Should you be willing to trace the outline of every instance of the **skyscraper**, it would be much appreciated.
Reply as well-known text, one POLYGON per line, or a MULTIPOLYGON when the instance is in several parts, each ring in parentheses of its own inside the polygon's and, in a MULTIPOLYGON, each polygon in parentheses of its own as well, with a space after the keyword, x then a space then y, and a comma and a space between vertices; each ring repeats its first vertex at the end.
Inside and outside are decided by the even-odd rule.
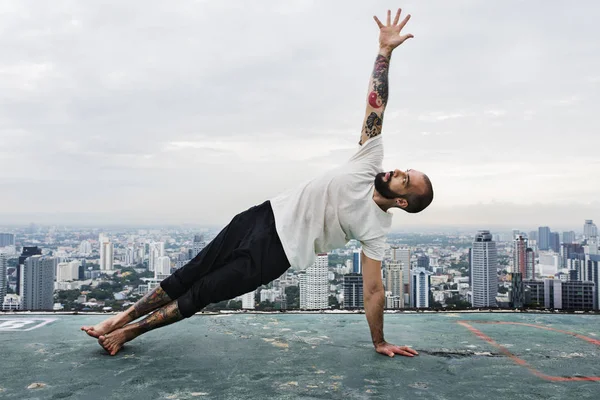
POLYGON ((156 263, 158 258, 165 256, 164 242, 154 242, 149 244, 149 248, 148 271, 154 272, 156 268, 156 263))
POLYGON ((539 250, 549 250, 550 246, 550 228, 546 226, 547 227, 539 227, 538 230, 538 244, 539 250))
POLYGON ((526 250, 526 260, 525 275, 521 275, 524 276, 528 279, 535 279, 535 253, 532 249, 528 247, 526 250))
POLYGON ((403 293, 402 293, 404 305, 407 306, 412 306, 411 291, 410 287, 411 283, 411 262, 410 264, 411 255, 410 248, 406 247, 395 248, 393 255, 393 260, 401 263, 402 267, 403 279, 403 293))
POLYGON ((353 268, 352 272, 355 274, 360 274, 362 273, 361 258, 361 250, 354 250, 353 253, 353 268))
POLYGON ((522 236, 523 235, 518 235, 513 242, 513 273, 521 273, 524 277, 526 274, 526 261, 527 239, 522 236))
POLYGON ((56 282, 65 282, 78 280, 79 276, 79 272, 80 262, 76 260, 69 262, 58 263, 57 268, 56 282))
POLYGON ((6 294, 7 282, 6 283, 7 269, 7 264, 8 258, 6 254, 4 254, 0 253, 0 307, 2 303, 6 294))
POLYGON ((114 249, 113 244, 107 236, 101 234, 99 238, 100 246, 100 271, 109 271, 113 270, 114 256, 114 249))
POLYGON ((596 237, 598 236, 598 232, 597 227, 593 222, 593 220, 585 220, 584 227, 583 225, 583 230, 584 238, 587 239, 591 238, 596 237))
POLYGON ((245 309, 255 309, 255 291, 253 291, 245 294, 241 296, 242 298, 242 308, 245 309))
POLYGON ((404 279, 403 266, 402 262, 398 261, 393 261, 386 264, 386 281, 385 290, 392 293, 391 295, 399 299, 398 303, 400 308, 404 308, 405 304, 404 301, 404 279))
POLYGON ((312 266, 308 267, 304 275, 300 280, 300 309, 327 309, 329 305, 328 298, 329 291, 328 278, 328 256, 325 252, 324 254, 318 254, 315 261, 312 266))
POLYGON ((34 255, 26 259, 24 265, 21 266, 22 270, 21 289, 21 308, 25 310, 52 310, 53 306, 54 278, 54 273, 56 266, 56 259, 48 256, 34 255))
POLYGON ((22 267, 24 264, 27 258, 36 255, 41 255, 42 253, 40 248, 36 246, 30 247, 23 247, 22 253, 19 258, 18 263, 17 271, 16 294, 18 295, 22 295, 21 291, 22 283, 21 275, 22 271, 22 267))
POLYGON ((471 252, 472 262, 472 280, 472 305, 475 307, 497 307, 496 300, 498 287, 497 270, 498 265, 496 243, 492 240, 492 236, 488 230, 480 230, 477 234, 473 243, 471 252))
POLYGON ((10 246, 14 246, 15 244, 14 234, 8 233, 0 233, 0 247, 10 246))
POLYGON ((557 253, 561 252, 560 251, 560 237, 558 233, 556 232, 550 232, 550 241, 549 246, 551 250, 557 253))
POLYGON ((344 309, 360 309, 364 308, 363 283, 363 278, 361 274, 355 274, 353 273, 351 274, 344 275, 343 281, 344 299, 344 309))
POLYGON ((429 308, 430 279, 430 275, 432 274, 423 268, 418 268, 411 272, 412 282, 411 282, 413 305, 416 308, 429 308))

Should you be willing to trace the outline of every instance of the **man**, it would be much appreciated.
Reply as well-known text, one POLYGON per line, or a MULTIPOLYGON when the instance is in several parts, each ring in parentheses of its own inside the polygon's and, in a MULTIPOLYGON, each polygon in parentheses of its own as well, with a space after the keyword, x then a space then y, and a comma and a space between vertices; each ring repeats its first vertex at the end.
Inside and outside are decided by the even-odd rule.
POLYGON ((433 198, 433 189, 427 176, 415 170, 382 172, 383 147, 381 134, 383 115, 388 101, 388 70, 392 51, 413 35, 400 33, 410 18, 409 14, 399 23, 401 9, 397 13, 393 22, 388 9, 386 25, 374 18, 380 29, 379 50, 369 85, 366 114, 357 153, 346 163, 298 187, 239 214, 192 260, 163 281, 160 285, 127 310, 95 326, 81 327, 88 335, 98 338, 100 345, 112 355, 116 354, 125 343, 144 333, 189 317, 209 304, 233 298, 248 292, 281 276, 290 266, 302 269, 312 265, 316 253, 326 252, 343 246, 351 239, 358 239, 362 245, 362 256, 365 310, 375 350, 379 353, 392 357, 396 354, 412 357, 418 353, 407 346, 400 347, 387 343, 383 335, 383 311, 385 298, 381 275, 381 263, 384 253, 386 235, 390 228, 392 215, 388 210, 397 207, 411 213, 419 212, 428 206, 433 198), (133 321, 155 310, 140 321, 133 321))

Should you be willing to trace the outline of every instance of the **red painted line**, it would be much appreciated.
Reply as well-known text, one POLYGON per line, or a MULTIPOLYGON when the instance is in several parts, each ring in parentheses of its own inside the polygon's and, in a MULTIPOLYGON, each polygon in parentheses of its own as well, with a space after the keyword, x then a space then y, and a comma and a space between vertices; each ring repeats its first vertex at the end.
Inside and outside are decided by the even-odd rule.
POLYGON ((499 344, 493 339, 471 325, 468 323, 500 324, 521 325, 558 332, 573 336, 578 338, 600 346, 600 341, 586 336, 566 331, 544 326, 532 324, 514 322, 492 321, 466 321, 462 320, 457 322, 457 323, 467 328, 478 337, 492 345, 498 349, 517 364, 526 368, 533 374, 544 380, 556 382, 573 381, 600 381, 600 376, 585 376, 563 377, 547 375, 534 368, 524 360, 516 356, 505 347, 499 344))

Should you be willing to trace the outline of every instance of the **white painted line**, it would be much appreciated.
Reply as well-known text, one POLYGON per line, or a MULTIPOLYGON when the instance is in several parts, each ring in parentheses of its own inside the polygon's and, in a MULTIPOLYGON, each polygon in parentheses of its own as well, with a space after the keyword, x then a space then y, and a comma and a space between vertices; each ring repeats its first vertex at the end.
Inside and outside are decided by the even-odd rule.
POLYGON ((0 332, 8 331, 11 332, 15 332, 30 331, 44 326, 58 319, 54 318, 6 318, 0 317, 0 332))

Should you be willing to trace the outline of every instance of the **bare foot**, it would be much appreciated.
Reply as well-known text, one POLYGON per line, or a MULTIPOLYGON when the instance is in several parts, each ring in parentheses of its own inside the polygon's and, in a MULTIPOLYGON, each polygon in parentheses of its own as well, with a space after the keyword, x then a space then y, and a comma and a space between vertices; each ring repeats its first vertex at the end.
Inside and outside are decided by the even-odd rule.
POLYGON ((116 330, 109 334, 103 335, 99 337, 98 343, 112 356, 116 355, 119 350, 123 347, 123 344, 133 339, 138 336, 134 329, 126 328, 120 328, 116 330))
POLYGON ((131 322, 124 318, 121 312, 120 314, 115 315, 108 319, 96 325, 92 326, 84 326, 80 329, 84 331, 90 336, 96 338, 100 338, 100 336, 105 335, 114 331, 122 327, 129 322, 131 322))

